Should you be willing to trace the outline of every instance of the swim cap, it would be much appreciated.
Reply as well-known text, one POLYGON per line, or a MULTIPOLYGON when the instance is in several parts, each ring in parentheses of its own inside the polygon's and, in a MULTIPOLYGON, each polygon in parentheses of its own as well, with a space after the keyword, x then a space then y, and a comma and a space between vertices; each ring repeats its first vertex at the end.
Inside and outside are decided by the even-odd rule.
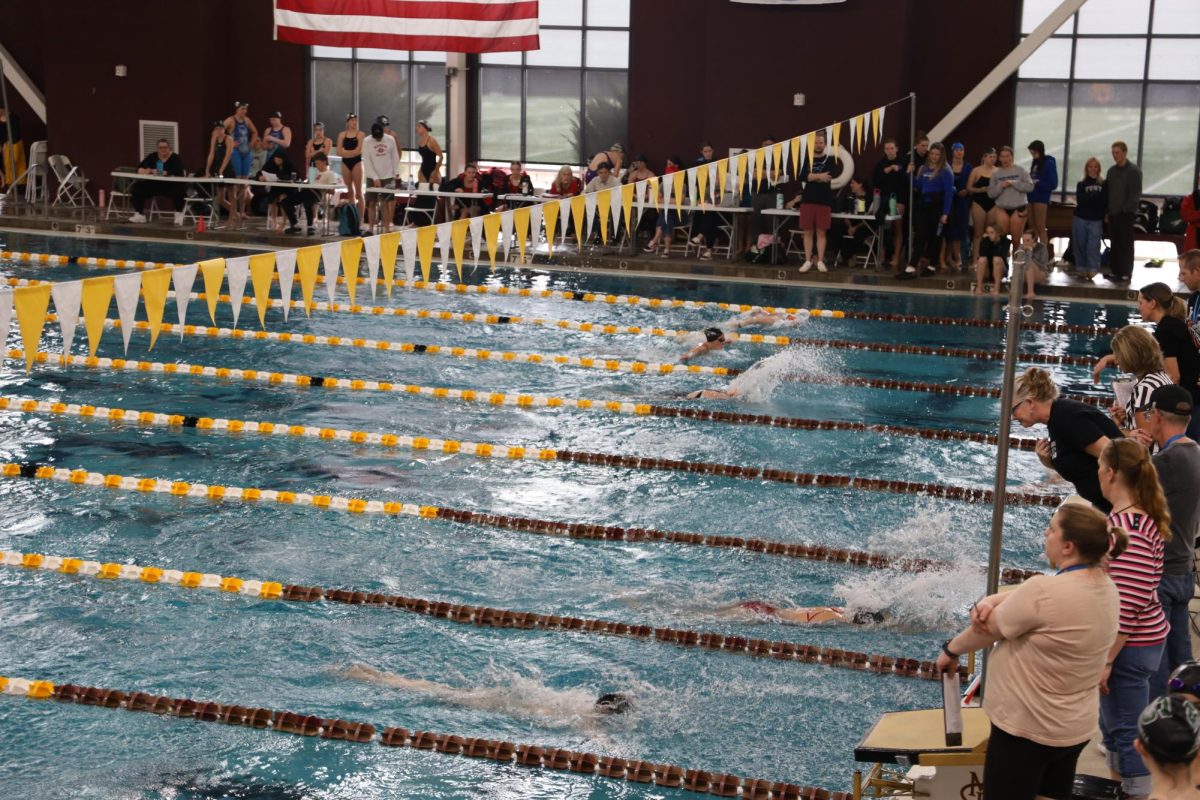
POLYGON ((621 693, 605 693, 598 698, 595 705, 597 710, 602 713, 611 714, 618 714, 625 713, 631 706, 630 698, 626 695, 621 693))
POLYGON ((1200 661, 1188 661, 1176 668, 1170 675, 1167 688, 1169 693, 1188 693, 1200 697, 1200 661))
POLYGON ((705 328, 703 332, 708 342, 712 342, 722 338, 724 335, 722 329, 715 327, 705 328))
POLYGON ((1141 712, 1137 724, 1138 736, 1149 754, 1157 761, 1168 763, 1188 763, 1200 749, 1200 714, 1192 704, 1181 698, 1168 695, 1156 699, 1141 712))
POLYGON ((859 625, 864 625, 873 623, 878 624, 883 623, 887 617, 883 612, 875 611, 867 611, 863 610, 855 613, 851 620, 852 624, 859 625))

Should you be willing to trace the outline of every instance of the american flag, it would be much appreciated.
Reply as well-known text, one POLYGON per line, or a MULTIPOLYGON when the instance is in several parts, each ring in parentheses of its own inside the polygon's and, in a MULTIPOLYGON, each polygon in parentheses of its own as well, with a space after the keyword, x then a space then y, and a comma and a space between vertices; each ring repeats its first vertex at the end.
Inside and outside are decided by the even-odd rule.
POLYGON ((539 49, 538 0, 275 0, 274 15, 277 39, 309 45, 473 53, 533 50, 539 49))

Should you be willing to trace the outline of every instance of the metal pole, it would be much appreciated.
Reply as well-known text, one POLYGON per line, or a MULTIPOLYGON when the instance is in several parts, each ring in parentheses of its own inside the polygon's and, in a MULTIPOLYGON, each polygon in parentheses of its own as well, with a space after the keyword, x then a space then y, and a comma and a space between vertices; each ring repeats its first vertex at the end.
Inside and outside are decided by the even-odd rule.
MULTIPOLYGON (((998 590, 999 583, 1003 522, 1004 518, 1012 407, 1022 310, 1021 304, 1027 255, 1024 250, 1018 249, 1012 255, 1012 274, 1009 294, 1005 349, 1004 371, 1000 402, 1000 424, 998 433, 996 470, 994 482, 991 535, 986 590, 989 596, 998 590)), ((985 691, 988 659, 988 651, 984 650, 980 695, 985 691)))
POLYGON ((916 128, 916 116, 917 110, 915 93, 910 93, 911 108, 910 113, 910 141, 911 147, 909 155, 912 172, 908 174, 908 204, 906 208, 906 215, 908 219, 907 234, 907 263, 912 265, 913 227, 913 207, 914 193, 913 184, 919 167, 915 164, 916 128))

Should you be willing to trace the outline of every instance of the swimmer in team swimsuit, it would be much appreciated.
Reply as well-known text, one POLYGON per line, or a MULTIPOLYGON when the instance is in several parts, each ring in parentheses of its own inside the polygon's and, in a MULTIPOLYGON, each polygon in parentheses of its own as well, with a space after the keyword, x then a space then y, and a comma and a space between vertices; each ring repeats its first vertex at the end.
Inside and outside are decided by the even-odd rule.
POLYGON ((762 309, 754 309, 730 321, 727 326, 737 329, 758 326, 769 327, 773 326, 788 327, 795 326, 805 323, 809 319, 810 313, 807 309, 799 309, 795 313, 775 312, 768 312, 762 309))
POLYGON ((695 346, 690 350, 679 358, 679 362, 686 362, 691 359, 708 352, 723 349, 727 343, 724 333, 720 328, 714 327, 704 329, 703 333, 705 340, 695 346))
POLYGON ((888 620, 888 615, 884 612, 859 611, 851 615, 847 615, 847 609, 843 607, 814 607, 780 608, 761 601, 749 600, 721 609, 720 614, 725 615, 749 612, 763 616, 775 618, 788 623, 804 625, 838 624, 859 625, 878 624, 888 620))

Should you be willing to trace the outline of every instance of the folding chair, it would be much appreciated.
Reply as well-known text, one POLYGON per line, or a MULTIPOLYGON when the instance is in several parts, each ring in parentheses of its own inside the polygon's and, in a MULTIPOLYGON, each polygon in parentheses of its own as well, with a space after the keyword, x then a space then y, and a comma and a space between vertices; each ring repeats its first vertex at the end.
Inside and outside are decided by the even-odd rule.
POLYGON ((8 187, 2 196, 4 200, 10 199, 24 186, 24 204, 33 205, 46 200, 48 191, 48 179, 47 144, 44 140, 33 143, 30 149, 26 168, 8 187))
POLYGON ((48 161, 49 165, 59 183, 54 205, 78 208, 96 205, 87 190, 88 181, 81 169, 72 165, 69 158, 64 155, 50 155, 48 161))
MULTIPOLYGON (((105 211, 105 220, 111 218, 114 214, 127 216, 132 214, 131 200, 133 179, 125 178, 115 178, 105 211)), ((119 167, 114 171, 121 172, 135 172, 135 167, 119 167)))

